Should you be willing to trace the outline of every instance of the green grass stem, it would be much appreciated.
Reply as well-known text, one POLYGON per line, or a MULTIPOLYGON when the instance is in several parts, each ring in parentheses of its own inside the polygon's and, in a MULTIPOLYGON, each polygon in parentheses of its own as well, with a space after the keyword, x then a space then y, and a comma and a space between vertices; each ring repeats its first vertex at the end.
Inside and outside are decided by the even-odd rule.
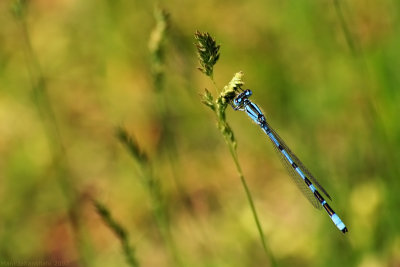
MULTIPOLYGON (((264 233, 255 207, 253 199, 240 165, 236 150, 237 144, 232 130, 226 120, 226 108, 236 95, 237 91, 244 85, 242 72, 237 72, 227 86, 225 86, 215 102, 211 93, 207 89, 203 96, 202 102, 213 110, 216 115, 219 129, 224 138, 234 162, 249 203, 256 225, 264 251, 270 262, 271 266, 276 266, 275 260, 267 245, 264 233)), ((195 38, 198 42, 196 45, 198 52, 198 56, 201 67, 198 69, 211 79, 215 87, 217 87, 213 77, 213 68, 219 58, 219 50, 220 46, 216 44, 215 40, 207 33, 202 33, 198 31, 195 34, 195 38)))
POLYGON ((267 255, 270 261, 271 265, 272 266, 276 266, 276 262, 274 257, 267 245, 266 239, 259 219, 253 199, 245 178, 242 171, 238 158, 236 149, 231 145, 227 145, 229 146, 230 153, 233 159, 240 178, 241 182, 243 186, 254 218, 260 238, 264 251, 267 255))
POLYGON ((354 56, 357 56, 359 51, 358 51, 355 40, 344 17, 343 10, 341 5, 340 0, 333 0, 334 2, 335 10, 339 19, 341 27, 343 31, 345 38, 350 50, 354 56))
POLYGON ((171 119, 174 115, 172 114, 170 106, 169 106, 164 93, 169 93, 165 91, 165 67, 166 63, 165 57, 166 43, 169 32, 170 24, 169 14, 167 11, 157 6, 154 9, 154 13, 155 25, 151 33, 148 45, 150 54, 150 64, 154 90, 155 90, 157 103, 155 107, 157 114, 158 123, 161 128, 161 134, 160 141, 157 148, 166 155, 169 164, 171 168, 174 183, 180 197, 184 198, 185 194, 185 190, 179 176, 179 172, 175 164, 178 160, 177 144, 174 132, 175 129, 174 124, 171 119))
POLYGON ((116 221, 112 216, 108 208, 103 204, 95 200, 93 203, 97 212, 100 216, 104 222, 114 233, 121 242, 122 250, 125 256, 128 265, 134 267, 138 267, 139 263, 135 256, 134 249, 130 245, 129 236, 125 228, 122 227, 121 224, 116 221))
POLYGON ((155 177, 153 173, 151 161, 150 161, 148 156, 140 149, 139 145, 128 133, 123 127, 119 127, 116 132, 117 137, 121 143, 128 151, 133 158, 134 158, 138 165, 141 181, 150 196, 152 208, 152 213, 161 236, 163 239, 166 247, 173 261, 175 266, 183 266, 181 259, 171 233, 170 221, 168 213, 168 209, 162 191, 160 180, 155 177))
POLYGON ((29 1, 23 0, 14 0, 11 10, 14 16, 16 22, 21 32, 21 37, 28 71, 31 82, 32 89, 33 101, 42 121, 45 133, 50 141, 51 156, 53 161, 53 167, 56 172, 58 184, 68 205, 67 215, 69 219, 74 235, 75 244, 81 257, 80 260, 84 266, 90 263, 83 251, 83 247, 87 241, 83 239, 83 233, 81 227, 79 211, 79 205, 77 205, 78 194, 74 184, 71 181, 70 171, 68 159, 62 139, 57 121, 51 101, 48 95, 47 81, 41 67, 37 56, 32 46, 26 18, 29 6, 29 1))

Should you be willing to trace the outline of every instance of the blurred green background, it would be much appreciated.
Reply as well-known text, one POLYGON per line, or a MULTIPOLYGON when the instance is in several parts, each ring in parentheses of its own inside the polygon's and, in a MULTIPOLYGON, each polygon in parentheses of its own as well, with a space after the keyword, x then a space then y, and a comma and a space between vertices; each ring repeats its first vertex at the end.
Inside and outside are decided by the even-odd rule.
POLYGON ((177 266, 161 237, 153 217, 151 199, 141 180, 141 165, 131 157, 115 136, 115 128, 123 125, 149 158, 152 175, 158 179, 169 213, 171 239, 184 266, 270 266, 270 259, 264 254, 246 197, 227 147, 217 128, 214 114, 199 101, 205 87, 214 93, 214 85, 199 71, 193 35, 196 30, 207 31, 221 44, 221 58, 213 70, 217 88, 221 88, 229 82, 235 72, 244 71, 246 87, 254 90, 252 100, 262 108, 273 127, 326 188, 333 198, 332 206, 347 225, 349 232, 345 235, 338 231, 324 211, 314 209, 292 183, 266 136, 244 113, 228 109, 227 116, 237 139, 239 159, 254 199, 270 250, 278 266, 400 266, 400 152, 400 74, 400 2, 392 0, 375 1, 341 0, 304 1, 169 1, 158 4, 170 14, 161 56, 150 52, 149 41, 158 19, 154 14, 157 4, 152 1, 105 0, 47 0, 13 1, 0 1, 0 119, 0 260, 64 260, 70 266, 126 266, 119 240, 97 214, 90 199, 100 200, 130 235, 129 241, 141 266, 177 266), (156 71, 164 76, 154 83, 156 71))

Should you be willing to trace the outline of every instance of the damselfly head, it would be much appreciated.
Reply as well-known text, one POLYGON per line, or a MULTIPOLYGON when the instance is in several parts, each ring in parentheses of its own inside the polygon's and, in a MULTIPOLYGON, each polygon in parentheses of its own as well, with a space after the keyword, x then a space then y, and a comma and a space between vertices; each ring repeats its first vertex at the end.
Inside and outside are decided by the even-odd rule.
POLYGON ((248 89, 245 90, 237 96, 234 100, 234 104, 237 106, 239 106, 243 104, 248 97, 252 95, 252 91, 248 89))

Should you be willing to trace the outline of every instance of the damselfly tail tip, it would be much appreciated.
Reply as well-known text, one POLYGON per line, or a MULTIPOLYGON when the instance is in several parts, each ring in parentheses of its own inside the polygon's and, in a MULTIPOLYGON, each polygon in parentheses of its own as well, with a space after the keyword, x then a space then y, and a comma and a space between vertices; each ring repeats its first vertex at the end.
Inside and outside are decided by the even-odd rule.
POLYGON ((347 226, 346 228, 345 226, 342 230, 343 234, 344 233, 348 232, 347 226))

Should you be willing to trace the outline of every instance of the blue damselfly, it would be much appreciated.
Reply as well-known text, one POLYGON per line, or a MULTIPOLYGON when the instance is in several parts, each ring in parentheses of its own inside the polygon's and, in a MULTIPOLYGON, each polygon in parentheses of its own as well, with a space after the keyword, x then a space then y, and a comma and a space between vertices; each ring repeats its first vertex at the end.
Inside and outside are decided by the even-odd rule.
POLYGON ((319 192, 317 188, 329 199, 331 200, 331 198, 327 192, 319 183, 309 171, 289 148, 267 122, 265 117, 259 107, 248 99, 252 94, 251 90, 245 90, 234 98, 231 104, 234 109, 237 110, 245 111, 248 116, 256 123, 260 126, 270 139, 281 158, 284 165, 286 166, 291 178, 292 178, 301 191, 315 208, 324 208, 338 229, 345 233, 348 231, 346 226, 325 200, 319 192))

